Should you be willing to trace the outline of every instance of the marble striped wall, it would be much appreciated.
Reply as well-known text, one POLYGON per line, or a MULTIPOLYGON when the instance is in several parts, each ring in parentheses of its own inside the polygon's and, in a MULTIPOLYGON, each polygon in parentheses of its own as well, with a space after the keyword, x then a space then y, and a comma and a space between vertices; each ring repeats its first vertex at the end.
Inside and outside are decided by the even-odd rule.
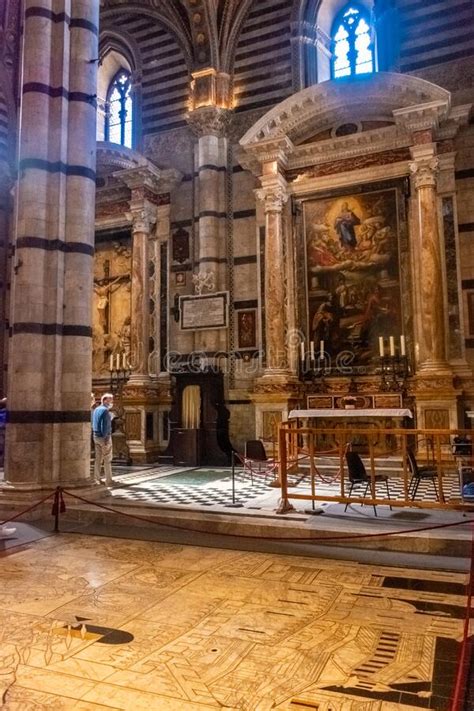
POLYGON ((115 18, 113 23, 116 27, 125 29, 134 39, 140 48, 143 65, 142 94, 142 136, 180 127, 186 125, 185 116, 188 109, 189 89, 189 74, 184 55, 175 38, 166 30, 150 21, 150 18, 136 14, 125 13, 119 17, 115 18))
POLYGON ((0 90, 0 162, 4 161, 7 162, 8 152, 8 117, 6 104, 2 93, 0 90))
POLYGON ((398 0, 401 17, 402 40, 400 50, 400 71, 413 71, 434 65, 474 55, 474 44, 473 40, 474 26, 474 8, 471 0, 406 0, 398 0))
POLYGON ((257 0, 249 13, 243 26, 236 50, 234 69, 234 93, 237 112, 261 108, 268 108, 277 103, 292 93, 291 49, 290 40, 290 26, 291 4, 285 0, 257 0))

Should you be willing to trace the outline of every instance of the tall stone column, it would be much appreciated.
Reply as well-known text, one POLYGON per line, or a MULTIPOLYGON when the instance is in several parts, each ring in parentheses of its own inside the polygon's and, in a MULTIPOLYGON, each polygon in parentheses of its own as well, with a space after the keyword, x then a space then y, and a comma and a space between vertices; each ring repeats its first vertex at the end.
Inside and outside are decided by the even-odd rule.
POLYGON ((419 310, 419 358, 418 369, 420 373, 447 373, 449 369, 446 359, 446 341, 443 284, 443 274, 441 254, 441 238, 438 221, 438 208, 436 184, 439 161, 432 149, 427 149, 426 145, 412 147, 413 161, 410 166, 416 193, 416 205, 418 216, 418 238, 416 249, 419 261, 420 277, 418 284, 419 310))
POLYGON ((266 349, 266 365, 262 380, 267 380, 277 383, 287 383, 291 377, 290 373, 286 339, 287 324, 285 294, 285 259, 282 209, 288 198, 285 179, 279 174, 268 176, 263 176, 261 180, 262 188, 256 191, 257 198, 264 202, 266 231, 264 256, 265 262, 265 327, 266 349))
POLYGON ((96 90, 98 45, 98 3, 85 0, 70 2, 55 0, 24 0, 23 77, 21 91, 17 209, 11 295, 8 397, 9 423, 7 427, 6 484, 17 489, 49 488, 61 483, 68 486, 82 485, 90 479, 90 404, 92 352, 91 305, 94 241, 96 90))
POLYGON ((149 305, 150 294, 149 289, 149 249, 150 233, 156 219, 153 207, 147 204, 141 207, 133 207, 129 214, 132 221, 132 263, 131 308, 131 374, 129 383, 143 385, 148 383, 150 378, 148 365, 150 328, 149 305))
MULTIPOLYGON (((231 112, 227 109, 211 106, 198 108, 190 113, 188 119, 191 127, 198 137, 196 156, 196 166, 198 185, 198 252, 197 257, 198 273, 207 277, 210 285, 209 291, 219 291, 226 287, 226 205, 225 182, 227 166, 227 139, 226 135, 230 120, 231 112)), ((225 347, 225 332, 221 330, 210 330, 196 334, 196 348, 209 352, 215 352, 225 347)))
MULTIPOLYGON (((0 161, 0 272, 0 317, 5 325, 8 321, 7 306, 8 266, 8 260, 9 230, 11 214, 11 208, 9 190, 12 184, 7 164, 0 161)), ((8 333, 6 328, 3 328, 0 334, 0 393, 4 396, 6 392, 6 387, 4 366, 6 359, 5 357, 8 343, 8 333)))

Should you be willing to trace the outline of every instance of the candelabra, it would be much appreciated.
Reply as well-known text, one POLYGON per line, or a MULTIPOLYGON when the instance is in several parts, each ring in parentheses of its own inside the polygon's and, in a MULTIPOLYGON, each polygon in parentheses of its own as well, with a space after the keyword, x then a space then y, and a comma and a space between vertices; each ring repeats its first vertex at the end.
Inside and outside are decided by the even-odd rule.
POLYGON ((406 380, 409 374, 409 364, 407 355, 385 355, 380 357, 381 378, 380 389, 383 392, 402 392, 406 386, 406 380))
POLYGON ((110 356, 109 372, 110 374, 110 391, 114 396, 114 405, 113 410, 115 414, 113 421, 113 432, 112 436, 114 461, 118 462, 122 462, 128 465, 132 463, 127 442, 126 434, 123 429, 124 425, 124 410, 122 402, 123 396, 123 389, 129 378, 131 373, 127 354, 123 353, 115 356, 110 356))
POLYGON ((300 377, 303 381, 308 380, 312 382, 314 391, 323 393, 328 391, 328 386, 325 380, 325 375, 330 372, 330 367, 326 365, 326 361, 325 354, 320 353, 317 358, 306 357, 300 361, 300 377))

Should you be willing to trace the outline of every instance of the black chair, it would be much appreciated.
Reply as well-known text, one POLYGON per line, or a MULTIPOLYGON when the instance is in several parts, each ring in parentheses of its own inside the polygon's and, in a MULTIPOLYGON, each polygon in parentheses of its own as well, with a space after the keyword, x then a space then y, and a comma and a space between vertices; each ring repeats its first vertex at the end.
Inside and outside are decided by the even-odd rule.
MULTIPOLYGON (((371 479, 368 475, 362 460, 357 452, 347 451, 345 455, 348 469, 348 473, 351 484, 348 497, 350 497, 354 488, 362 484, 365 484, 365 489, 362 497, 365 498, 371 483, 371 479)), ((375 475, 374 480, 375 486, 380 483, 384 483, 387 491, 387 498, 390 499, 390 492, 388 482, 388 476, 384 475, 375 475)), ((373 505, 375 516, 377 516, 376 506, 373 505)), ((349 504, 347 502, 344 511, 346 511, 349 504)))
POLYGON ((438 477, 438 473, 436 467, 428 465, 419 467, 415 455, 412 449, 407 449, 407 460, 408 468, 411 474, 411 478, 408 489, 408 493, 413 501, 415 498, 421 481, 425 481, 428 480, 432 482, 435 492, 437 501, 439 501, 439 496, 436 481, 438 477))

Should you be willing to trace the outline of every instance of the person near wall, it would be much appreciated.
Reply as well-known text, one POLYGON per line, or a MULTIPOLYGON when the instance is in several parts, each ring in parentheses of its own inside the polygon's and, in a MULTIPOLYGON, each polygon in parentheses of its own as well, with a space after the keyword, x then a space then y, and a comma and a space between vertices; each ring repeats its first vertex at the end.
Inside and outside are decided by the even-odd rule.
POLYGON ((92 427, 95 452, 95 456, 94 475, 97 482, 100 483, 102 464, 104 468, 105 482, 108 487, 112 486, 112 468, 111 464, 112 460, 112 419, 110 411, 113 405, 113 395, 110 393, 105 393, 101 398, 101 404, 96 407, 92 412, 92 427))
MULTIPOLYGON (((6 398, 2 398, 0 401, 0 466, 4 467, 3 466, 4 454, 5 432, 6 425, 7 419, 6 398)), ((16 527, 6 526, 0 526, 0 538, 6 538, 10 537, 14 535, 16 531, 16 527)))

